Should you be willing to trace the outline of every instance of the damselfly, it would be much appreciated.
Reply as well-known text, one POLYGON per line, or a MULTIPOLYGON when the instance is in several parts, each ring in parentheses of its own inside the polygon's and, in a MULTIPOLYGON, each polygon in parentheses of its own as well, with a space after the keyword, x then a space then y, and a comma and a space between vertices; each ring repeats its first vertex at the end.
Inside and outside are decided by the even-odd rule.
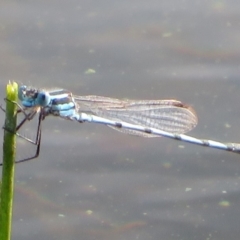
POLYGON ((42 90, 22 85, 24 86, 20 86, 18 95, 20 102, 20 111, 24 113, 25 117, 22 122, 17 126, 18 131, 26 121, 33 119, 36 114, 39 113, 38 126, 37 133, 35 141, 22 136, 17 131, 16 134, 37 146, 36 154, 29 158, 23 159, 17 162, 23 162, 38 157, 40 151, 41 137, 41 123, 48 115, 57 116, 65 119, 72 120, 82 123, 87 122, 103 124, 121 132, 144 137, 157 137, 162 136, 194 144, 240 153, 240 144, 236 143, 223 143, 211 140, 199 139, 182 134, 189 131, 195 127, 197 123, 197 117, 194 110, 190 106, 186 105, 179 101, 175 100, 122 100, 99 96, 75 96, 69 91, 63 89, 59 89, 50 91, 42 90))

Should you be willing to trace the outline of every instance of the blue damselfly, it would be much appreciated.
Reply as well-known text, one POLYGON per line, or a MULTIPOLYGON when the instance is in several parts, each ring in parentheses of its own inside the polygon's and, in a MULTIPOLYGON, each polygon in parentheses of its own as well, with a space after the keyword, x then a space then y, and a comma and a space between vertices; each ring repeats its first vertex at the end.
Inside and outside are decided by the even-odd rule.
POLYGON ((80 123, 88 122, 93 123, 103 124, 121 132, 144 137, 157 137, 162 136, 194 144, 240 153, 240 144, 236 143, 223 143, 211 140, 199 139, 182 134, 189 131, 195 127, 197 123, 197 117, 194 110, 190 106, 186 105, 179 101, 175 100, 122 100, 99 96, 78 96, 74 95, 69 91, 62 89, 51 90, 51 91, 37 89, 23 85, 24 86, 20 86, 18 95, 20 100, 19 111, 24 113, 25 117, 16 130, 18 131, 26 121, 34 118, 37 113, 39 113, 37 135, 34 141, 23 136, 16 132, 17 135, 38 146, 35 155, 29 158, 23 159, 17 162, 23 162, 38 157, 40 151, 41 137, 41 123, 48 115, 57 116, 66 119, 76 121, 80 123))

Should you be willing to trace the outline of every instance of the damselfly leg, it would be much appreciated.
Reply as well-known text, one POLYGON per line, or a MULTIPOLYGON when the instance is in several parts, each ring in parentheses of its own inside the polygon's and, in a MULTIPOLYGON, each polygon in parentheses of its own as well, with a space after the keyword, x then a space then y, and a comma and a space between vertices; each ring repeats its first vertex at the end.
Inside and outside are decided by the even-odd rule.
MULTIPOLYGON (((4 126, 3 128, 4 130, 16 135, 21 138, 32 144, 37 146, 35 154, 33 156, 19 160, 16 161, 16 163, 24 162, 29 160, 34 159, 38 157, 40 151, 41 137, 41 125, 43 118, 44 120, 44 116, 43 112, 40 107, 36 107, 30 110, 31 111, 26 111, 29 109, 22 108, 22 106, 16 102, 8 99, 4 99, 5 101, 9 101, 18 106, 17 114, 22 113, 24 114, 24 118, 21 121, 17 126, 15 130, 9 129, 4 126), (35 139, 33 140, 23 135, 18 132, 23 125, 28 121, 32 120, 36 115, 39 111, 39 116, 37 126, 37 130, 35 139)), ((2 109, 5 113, 5 109, 1 106, 0 105, 1 111, 2 109)), ((2 163, 0 163, 0 166, 2 166, 2 163)))
POLYGON ((19 163, 24 162, 35 159, 39 156, 41 143, 41 126, 44 116, 42 111, 40 111, 39 116, 37 130, 36 137, 35 141, 34 141, 30 139, 17 134, 17 136, 18 136, 33 144, 37 146, 35 153, 33 156, 19 160, 18 160, 14 163, 19 163))

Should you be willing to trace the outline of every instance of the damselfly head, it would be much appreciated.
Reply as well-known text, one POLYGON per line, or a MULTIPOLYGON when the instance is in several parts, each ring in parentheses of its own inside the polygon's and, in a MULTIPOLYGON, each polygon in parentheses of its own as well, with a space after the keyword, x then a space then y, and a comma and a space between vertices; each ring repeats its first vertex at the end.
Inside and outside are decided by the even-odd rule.
POLYGON ((48 92, 39 90, 35 88, 31 88, 24 85, 23 85, 19 87, 18 96, 19 99, 24 107, 33 107, 40 106, 44 107, 48 105, 50 101, 50 97, 48 92))
POLYGON ((18 96, 20 101, 22 101, 28 99, 36 99, 38 92, 38 90, 33 88, 30 88, 24 85, 23 85, 19 87, 18 96))

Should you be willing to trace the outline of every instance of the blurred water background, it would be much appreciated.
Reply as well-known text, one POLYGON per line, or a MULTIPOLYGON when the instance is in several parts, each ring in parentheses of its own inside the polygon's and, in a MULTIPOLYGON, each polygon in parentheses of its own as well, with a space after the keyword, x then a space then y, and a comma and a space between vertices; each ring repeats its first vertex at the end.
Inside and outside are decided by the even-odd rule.
MULTIPOLYGON (((188 135, 218 140, 240 142, 239 119, 239 96, 240 84, 239 80, 240 2, 219 0, 203 1, 194 0, 142 1, 77 0, 61 1, 9 1, 0 2, 0 92, 2 104, 5 93, 5 86, 9 80, 42 88, 66 88, 79 95, 93 94, 121 98, 146 99, 164 99, 175 98, 193 106, 199 118, 199 125, 188 135)), ((18 240, 45 239, 121 240, 125 239, 154 240, 165 239, 214 240, 239 239, 240 203, 240 155, 179 142, 163 138, 147 139, 124 135, 106 127, 92 124, 81 124, 50 117, 44 121, 41 153, 39 159, 16 166, 16 186, 14 206, 13 238, 18 240)), ((19 140, 18 147, 18 158, 22 158, 34 152, 34 147, 19 140)), ((24 129, 25 136, 34 136, 34 122, 24 129)), ((1 113, 0 120, 4 124, 4 114, 1 113)))

